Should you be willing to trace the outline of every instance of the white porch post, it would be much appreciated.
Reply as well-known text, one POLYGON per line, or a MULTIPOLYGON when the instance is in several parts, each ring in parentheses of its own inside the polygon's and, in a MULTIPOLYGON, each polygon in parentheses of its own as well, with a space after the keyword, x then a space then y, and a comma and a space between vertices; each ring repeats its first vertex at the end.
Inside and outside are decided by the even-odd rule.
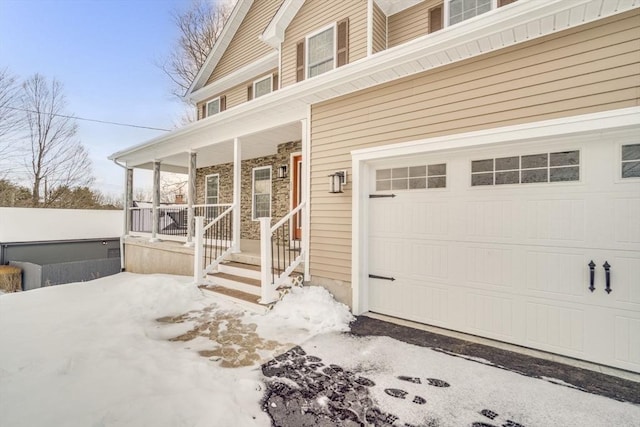
POLYGON ((241 234, 241 212, 240 208, 241 200, 241 160, 242 158, 240 140, 237 138, 234 139, 234 158, 233 181, 233 203, 235 207, 233 211, 232 222, 232 234, 233 244, 232 253, 239 253, 241 250, 240 244, 241 234))
POLYGON ((157 160, 153 162, 153 194, 152 215, 153 219, 152 228, 152 234, 151 241, 158 241, 157 235, 159 226, 160 212, 159 213, 160 193, 160 169, 161 163, 157 160))
POLYGON ((268 304, 277 300, 277 293, 274 286, 272 278, 272 258, 271 235, 271 217, 263 217, 259 218, 260 224, 260 242, 261 264, 261 296, 260 303, 264 304, 268 304))
POLYGON ((131 225, 132 213, 131 208, 133 204, 133 168, 125 168, 125 189, 124 212, 125 216, 124 223, 124 235, 128 236, 131 231, 131 225))
POLYGON ((304 252, 304 281, 307 282, 311 280, 309 263, 310 255, 309 251, 310 249, 310 210, 311 206, 310 199, 310 148, 309 143, 310 139, 309 134, 310 131, 309 126, 310 108, 309 106, 308 118, 301 120, 301 137, 302 159, 302 180, 301 185, 302 189, 301 194, 302 201, 306 202, 305 206, 302 210, 302 248, 304 252))
POLYGON ((197 285, 201 284, 203 280, 203 252, 204 248, 203 246, 204 240, 203 235, 204 221, 204 217, 200 216, 195 217, 195 237, 194 260, 194 283, 197 285))
POLYGON ((187 238, 185 246, 193 246, 194 224, 194 207, 196 196, 196 175, 197 153, 192 151, 190 154, 188 174, 187 206, 188 219, 187 224, 187 238))

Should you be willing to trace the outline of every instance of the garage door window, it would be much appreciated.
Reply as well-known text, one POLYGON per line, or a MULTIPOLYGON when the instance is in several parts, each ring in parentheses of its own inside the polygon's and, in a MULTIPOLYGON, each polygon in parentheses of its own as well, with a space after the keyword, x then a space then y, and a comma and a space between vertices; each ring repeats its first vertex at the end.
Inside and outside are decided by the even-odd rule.
POLYGON ((640 178, 640 144, 632 144, 630 145, 622 145, 622 165, 621 174, 622 178, 640 178))
POLYGON ((411 190, 441 188, 446 188, 446 164, 419 165, 407 167, 391 168, 376 170, 376 191, 399 190, 411 190))
POLYGON ((496 158, 476 160, 472 161, 471 170, 471 185, 476 186, 557 182, 572 181, 579 181, 580 169, 579 161, 580 155, 579 150, 568 151, 496 158))

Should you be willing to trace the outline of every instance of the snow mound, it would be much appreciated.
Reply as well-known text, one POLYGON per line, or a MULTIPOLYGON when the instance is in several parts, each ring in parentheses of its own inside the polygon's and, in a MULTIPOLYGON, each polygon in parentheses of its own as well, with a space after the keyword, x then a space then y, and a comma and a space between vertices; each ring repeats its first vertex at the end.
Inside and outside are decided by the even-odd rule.
POLYGON ((273 309, 267 316, 284 319, 293 324, 314 334, 349 331, 349 323, 355 320, 347 306, 336 301, 333 297, 325 288, 317 286, 307 286, 303 287, 293 287, 289 293, 279 302, 275 305, 273 309))

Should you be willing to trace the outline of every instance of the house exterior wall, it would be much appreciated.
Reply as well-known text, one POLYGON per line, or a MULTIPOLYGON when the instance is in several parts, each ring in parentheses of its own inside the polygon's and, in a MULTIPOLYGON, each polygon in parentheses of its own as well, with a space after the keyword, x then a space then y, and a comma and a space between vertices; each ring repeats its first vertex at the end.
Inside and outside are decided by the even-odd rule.
POLYGON ((285 32, 285 38, 282 44, 282 61, 281 65, 282 75, 282 88, 296 83, 296 44, 307 35, 328 25, 349 17, 349 49, 348 62, 353 62, 367 56, 367 0, 306 0, 285 32))
POLYGON ((482 56, 361 91, 313 106, 311 124, 311 187, 310 270, 313 281, 324 284, 336 293, 344 293, 351 279, 351 185, 347 184, 344 194, 331 194, 327 192, 326 176, 337 170, 346 169, 350 172, 352 150, 433 137, 623 108, 640 105, 640 11, 626 13, 482 56))
POLYGON ((375 53, 385 50, 387 47, 387 18, 384 12, 374 3, 373 6, 373 21, 372 25, 373 31, 373 41, 372 52, 375 53))
POLYGON ((266 27, 284 0, 255 0, 219 62, 209 78, 206 84, 209 84, 218 79, 230 74, 247 65, 259 59, 274 50, 258 38, 263 32, 266 27))
POLYGON ((426 0, 388 17, 388 46, 393 47, 429 33, 429 9, 442 3, 442 0, 426 0))
MULTIPOLYGON (((292 184, 291 159, 291 154, 301 152, 301 141, 283 143, 279 145, 276 154, 269 156, 241 161, 241 239, 260 240, 260 228, 259 221, 252 220, 252 170, 257 167, 272 166, 272 195, 271 200, 272 224, 274 224, 291 210, 290 201, 291 188, 292 184), (282 165, 288 165, 288 177, 284 179, 277 179, 277 168, 282 165)), ((219 204, 229 204, 233 202, 233 163, 227 163, 198 169, 196 175, 196 196, 197 204, 205 204, 205 176, 212 174, 219 174, 219 204)))

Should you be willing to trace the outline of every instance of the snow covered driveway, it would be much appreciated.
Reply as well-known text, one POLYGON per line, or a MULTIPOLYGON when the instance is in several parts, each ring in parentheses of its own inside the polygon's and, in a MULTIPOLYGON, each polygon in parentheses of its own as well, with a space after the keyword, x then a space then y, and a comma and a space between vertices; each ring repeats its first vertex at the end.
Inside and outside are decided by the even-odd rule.
POLYGON ((357 338, 344 333, 351 318, 345 307, 334 302, 322 288, 297 289, 265 316, 240 311, 236 306, 195 288, 187 277, 121 274, 93 281, 0 296, 0 426, 82 426, 216 426, 270 426, 275 419, 278 425, 301 426, 308 422, 323 426, 339 425, 450 426, 627 426, 638 425, 640 406, 622 403, 400 342, 384 337, 357 338))

